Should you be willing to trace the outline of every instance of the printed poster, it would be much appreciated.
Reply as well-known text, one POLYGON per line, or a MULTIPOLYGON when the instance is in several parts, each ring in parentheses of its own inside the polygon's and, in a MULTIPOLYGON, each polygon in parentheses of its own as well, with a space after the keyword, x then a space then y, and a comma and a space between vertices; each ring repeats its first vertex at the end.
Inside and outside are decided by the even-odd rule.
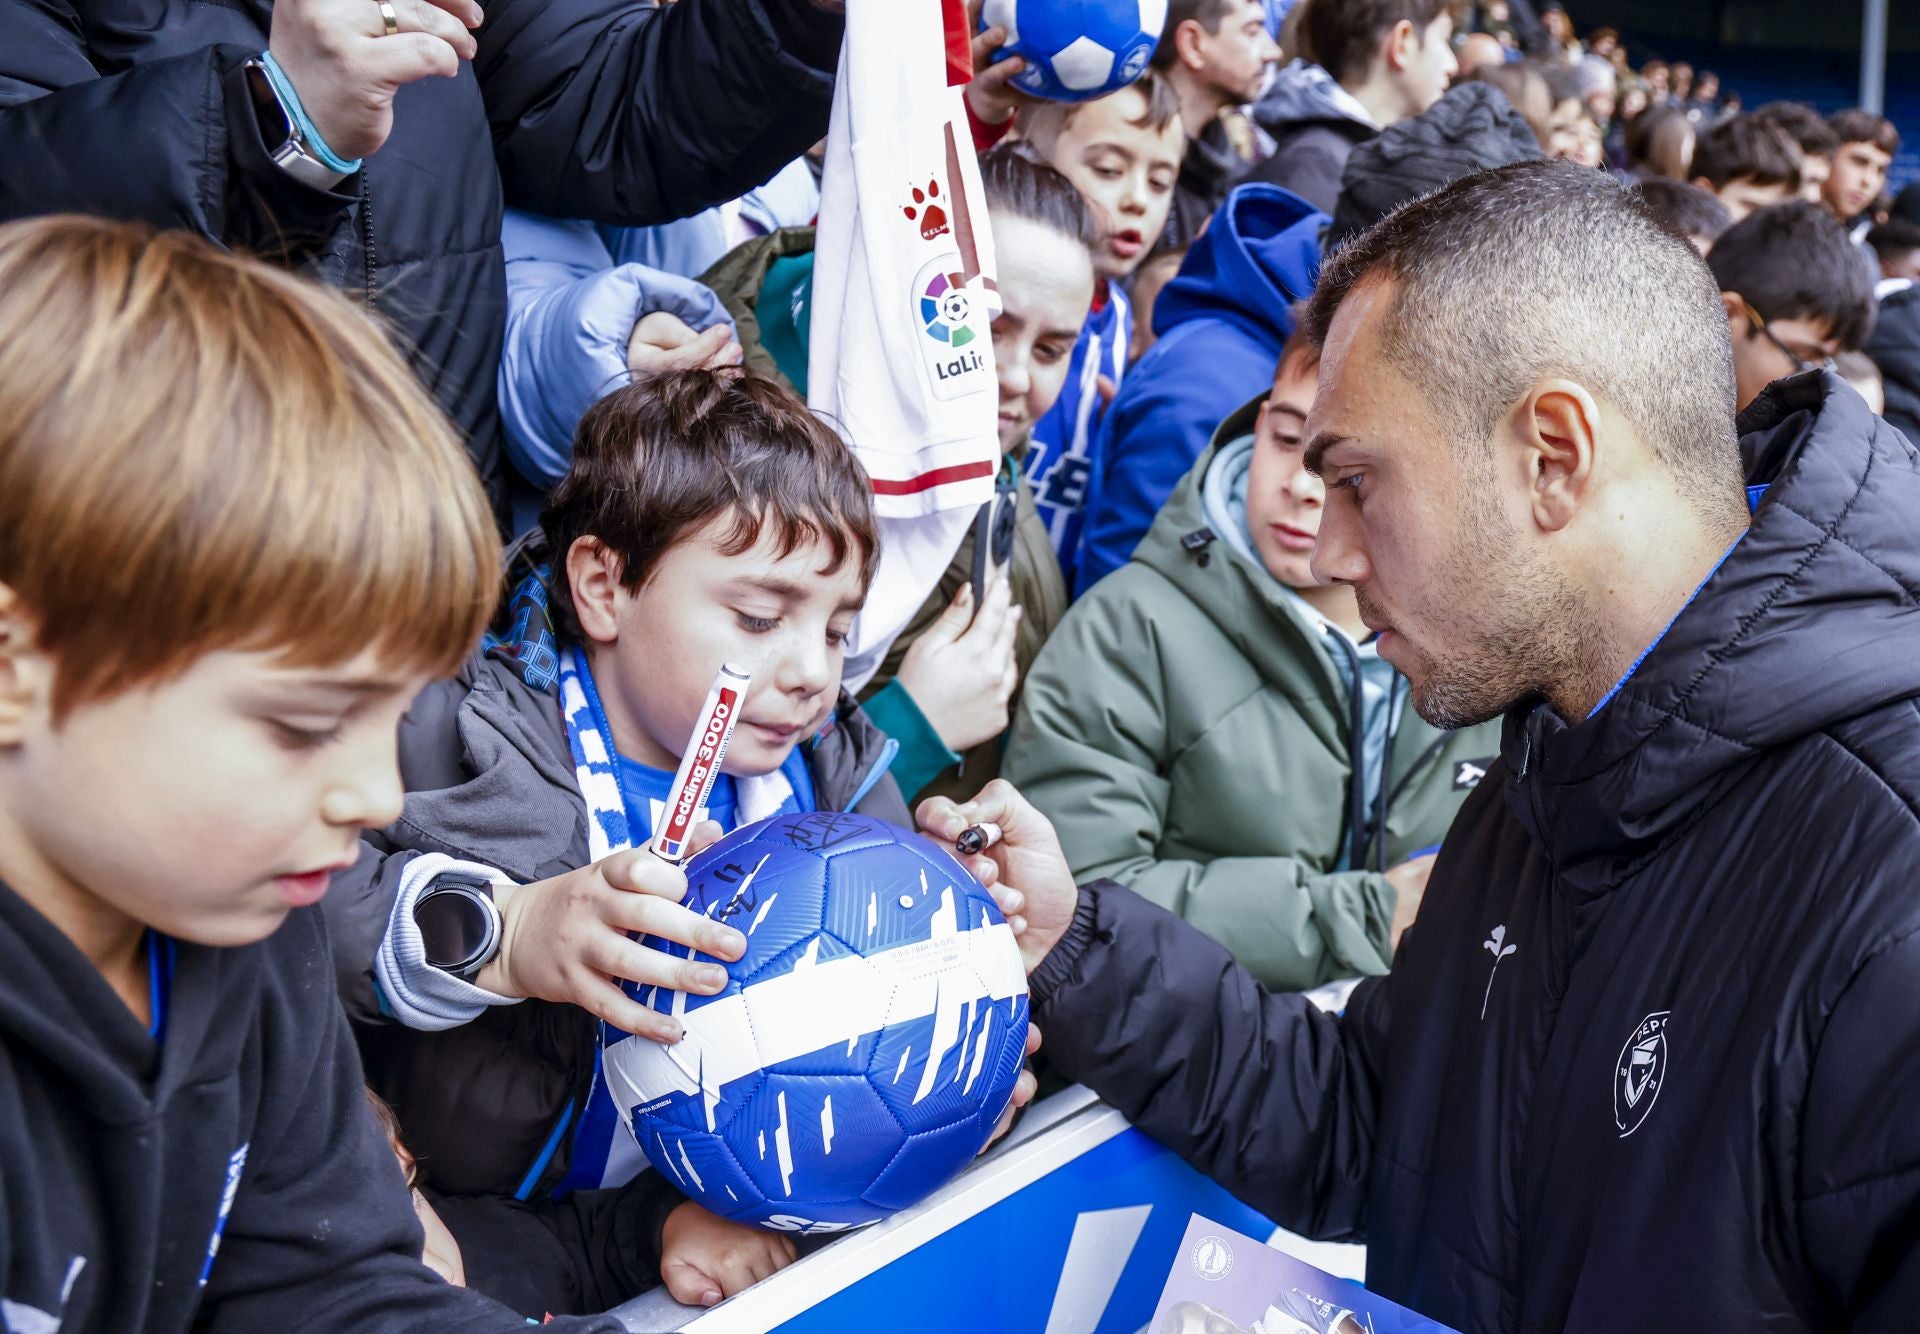
POLYGON ((1332 1274, 1195 1213, 1190 1220, 1147 1334, 1455 1334, 1459 1333, 1369 1291, 1355 1281, 1332 1274))

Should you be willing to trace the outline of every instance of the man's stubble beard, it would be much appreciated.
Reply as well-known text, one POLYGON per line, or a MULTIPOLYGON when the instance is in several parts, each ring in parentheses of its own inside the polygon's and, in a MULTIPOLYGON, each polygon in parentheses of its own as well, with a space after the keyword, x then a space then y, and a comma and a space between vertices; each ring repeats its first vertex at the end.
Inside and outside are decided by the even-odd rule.
MULTIPOLYGON (((1593 621, 1576 586, 1544 558, 1520 551, 1512 528, 1487 508, 1475 507, 1481 511, 1466 517, 1455 545, 1439 562, 1441 577, 1433 584, 1439 620, 1456 643, 1433 653, 1401 632, 1405 651, 1412 661, 1410 702, 1422 718, 1437 729, 1454 730, 1499 717, 1520 701, 1537 696, 1553 697, 1588 675, 1594 647, 1593 621)), ((1363 611, 1371 605, 1359 594, 1363 611)))

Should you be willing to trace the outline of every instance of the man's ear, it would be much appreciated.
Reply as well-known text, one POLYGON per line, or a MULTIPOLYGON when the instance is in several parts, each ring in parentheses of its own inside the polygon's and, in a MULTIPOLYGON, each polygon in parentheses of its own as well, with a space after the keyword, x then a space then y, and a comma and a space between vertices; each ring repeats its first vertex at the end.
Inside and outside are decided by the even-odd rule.
POLYGON ((1200 45, 1208 34, 1198 20, 1188 19, 1178 23, 1173 36, 1173 50, 1178 62, 1196 73, 1204 69, 1208 61, 1200 45))
POLYGON ((1384 39, 1383 54, 1389 72, 1398 73, 1411 66, 1420 46, 1420 34, 1411 20, 1403 19, 1394 24, 1384 39))
POLYGON ((1600 414, 1596 402, 1584 387, 1567 379, 1549 379, 1538 384, 1518 405, 1514 420, 1528 464, 1528 501, 1534 523, 1544 531, 1555 532, 1567 527, 1592 494, 1596 485, 1600 439, 1600 414))
POLYGON ((52 686, 51 666, 37 647, 35 627, 21 598, 8 586, 0 582, 0 747, 19 745, 24 737, 29 718, 45 703, 52 686))
POLYGON ((576 618, 584 634, 595 643, 609 644, 618 639, 618 603, 622 588, 621 580, 622 564, 618 556, 596 537, 589 535, 575 539, 566 556, 566 572, 576 618))
POLYGON ((1736 333, 1748 324, 1746 317, 1746 304, 1743 297, 1738 293, 1724 290, 1721 294, 1724 311, 1731 327, 1736 333))

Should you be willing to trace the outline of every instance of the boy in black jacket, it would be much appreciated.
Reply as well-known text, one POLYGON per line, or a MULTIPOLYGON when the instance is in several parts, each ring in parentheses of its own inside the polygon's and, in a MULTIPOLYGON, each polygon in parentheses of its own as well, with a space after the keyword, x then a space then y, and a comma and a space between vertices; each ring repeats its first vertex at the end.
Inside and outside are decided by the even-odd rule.
MULTIPOLYGON (((340 299, 184 235, 58 216, 0 229, 0 958, 0 1321, 10 1330, 516 1330, 523 1319, 429 1273, 399 1168, 368 1107, 315 904, 354 854, 360 827, 390 821, 400 808, 393 735, 401 710, 427 680, 452 669, 481 628, 498 556, 486 502, 454 435, 377 330, 340 299)), ((609 1319, 569 1328, 618 1330, 609 1319)))

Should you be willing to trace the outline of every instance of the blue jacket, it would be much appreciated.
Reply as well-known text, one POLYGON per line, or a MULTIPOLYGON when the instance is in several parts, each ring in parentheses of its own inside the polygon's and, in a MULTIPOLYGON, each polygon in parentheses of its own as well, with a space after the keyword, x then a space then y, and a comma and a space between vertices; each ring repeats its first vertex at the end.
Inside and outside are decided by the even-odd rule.
POLYGON ((508 314, 498 380, 498 390, 509 458, 521 475, 542 493, 558 482, 569 468, 573 433, 581 416, 599 397, 628 381, 627 344, 636 322, 649 311, 669 311, 698 331, 729 320, 717 296, 696 281, 636 263, 615 263, 611 249, 624 229, 602 228, 583 220, 560 220, 509 209, 503 221, 502 236, 507 262, 508 314))
POLYGON ((1097 378, 1105 374, 1116 386, 1122 384, 1134 325, 1130 304, 1119 286, 1108 284, 1106 302, 1088 316, 1072 352, 1064 387, 1054 404, 1034 425, 1025 465, 1036 509, 1061 564, 1067 588, 1073 583, 1091 477, 1099 462, 1096 451, 1107 404, 1101 397, 1097 378))
POLYGON ((1132 369, 1107 412, 1095 450, 1096 463, 1075 579, 1076 594, 1126 562, 1180 479, 1193 467, 1220 422, 1270 382, 1282 345, 1295 326, 1291 305, 1309 295, 1318 276, 1320 234, 1329 217, 1279 187, 1250 183, 1234 190, 1158 298, 1153 321, 1159 340, 1132 369))

